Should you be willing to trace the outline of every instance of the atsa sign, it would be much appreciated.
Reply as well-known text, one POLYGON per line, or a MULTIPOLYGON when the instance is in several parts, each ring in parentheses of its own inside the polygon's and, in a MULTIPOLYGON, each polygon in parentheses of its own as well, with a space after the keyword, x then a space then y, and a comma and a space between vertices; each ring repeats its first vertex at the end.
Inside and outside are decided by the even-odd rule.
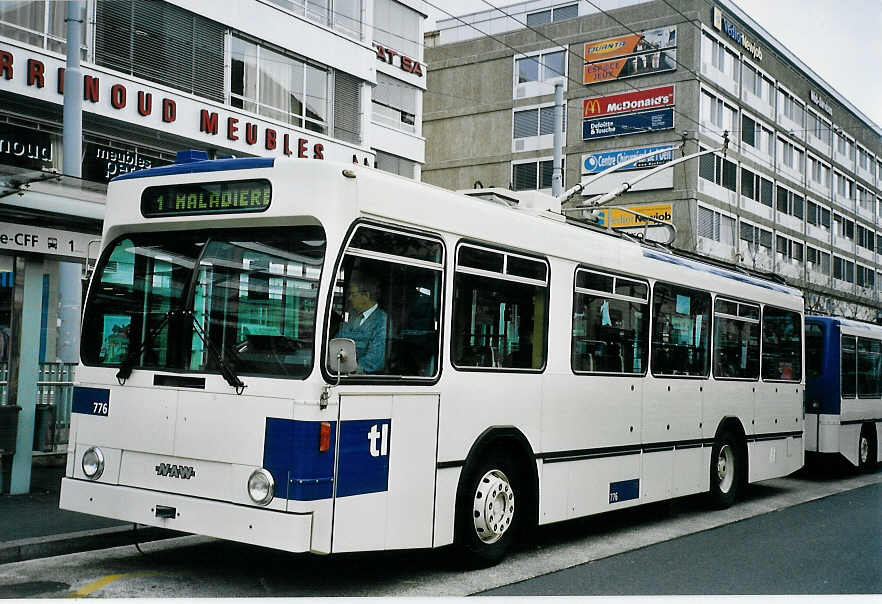
POLYGON ((674 85, 661 87, 638 91, 584 99, 583 104, 583 118, 589 118, 667 107, 674 105, 674 85))
POLYGON ((415 60, 392 49, 374 43, 377 59, 383 62, 400 67, 401 70, 423 78, 423 68, 419 61, 415 60))
POLYGON ((595 139, 621 135, 641 133, 674 128, 673 108, 638 113, 591 119, 583 121, 583 140, 595 139))

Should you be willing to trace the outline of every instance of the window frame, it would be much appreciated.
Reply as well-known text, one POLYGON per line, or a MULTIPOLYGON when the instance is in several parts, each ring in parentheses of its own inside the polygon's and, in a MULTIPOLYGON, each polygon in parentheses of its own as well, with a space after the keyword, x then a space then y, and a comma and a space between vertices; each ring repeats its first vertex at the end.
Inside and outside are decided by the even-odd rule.
POLYGON ((573 295, 571 300, 570 345, 570 369, 574 375, 597 375, 602 376, 636 378, 648 376, 649 369, 652 310, 652 284, 644 277, 637 277, 624 273, 612 272, 607 269, 579 263, 575 268, 573 274, 573 295), (641 343, 646 346, 645 363, 642 373, 608 372, 577 370, 573 365, 573 340, 575 320, 575 302, 577 294, 602 296, 623 301, 640 303, 646 305, 646 341, 641 343), (613 278, 613 292, 606 292, 577 287, 579 271, 589 272, 613 278), (645 285, 647 290, 646 300, 615 293, 615 285, 618 278, 624 279, 645 285))
POLYGON ((365 254, 356 254, 362 258, 377 260, 398 259, 392 261, 399 264, 421 268, 435 269, 440 266, 441 277, 440 286, 441 297, 440 301, 437 355, 437 370, 435 376, 397 376, 381 375, 375 376, 351 374, 340 379, 347 384, 401 384, 431 386, 437 384, 443 373, 443 354, 444 350, 446 294, 448 272, 447 267, 447 246, 443 237, 438 233, 365 219, 356 219, 350 226, 341 244, 334 262, 326 297, 326 304, 321 335, 322 341, 318 363, 325 382, 329 384, 338 383, 337 375, 330 372, 327 361, 328 347, 331 339, 329 332, 331 315, 338 273, 349 246, 360 226, 395 233, 440 243, 442 256, 440 264, 412 259, 407 262, 399 261, 403 257, 365 250, 365 254))
POLYGON ((719 381, 758 382, 761 375, 762 345, 762 326, 761 322, 762 312, 761 304, 757 302, 751 302, 723 295, 714 295, 712 302, 712 322, 713 328, 712 332, 711 355, 711 374, 714 380, 719 381), (717 346, 716 329, 718 315, 725 319, 754 324, 758 325, 758 347, 757 370, 756 377, 749 378, 729 377, 716 376, 716 362, 715 364, 717 346), (716 313, 716 307, 717 301, 721 301, 735 303, 739 306, 743 305, 756 308, 758 318, 754 319, 738 316, 734 316, 724 313, 716 313))
MULTIPOLYGON (((545 310, 542 328, 543 362, 540 368, 518 368, 461 366, 456 364, 454 351, 455 341, 451 336, 449 347, 450 363, 455 371, 467 372, 512 373, 543 374, 547 368, 550 352, 548 344, 550 319, 551 265, 547 257, 511 248, 470 239, 459 239, 455 245, 453 258, 451 262, 452 280, 451 296, 455 296, 457 285, 457 274, 461 272, 469 275, 543 287, 545 291, 545 310), (541 263, 546 266, 546 277, 544 282, 534 279, 468 267, 459 267, 458 262, 460 249, 464 247, 504 254, 503 272, 507 267, 507 255, 541 263)), ((450 327, 452 331, 455 319, 455 308, 451 307, 450 327)))

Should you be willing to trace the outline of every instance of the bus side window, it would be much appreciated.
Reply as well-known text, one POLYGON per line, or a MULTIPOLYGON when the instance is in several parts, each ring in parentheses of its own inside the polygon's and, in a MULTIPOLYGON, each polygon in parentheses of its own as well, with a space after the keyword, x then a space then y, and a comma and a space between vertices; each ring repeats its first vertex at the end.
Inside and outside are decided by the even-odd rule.
POLYGON ((758 379, 760 362, 760 311, 758 306, 718 298, 715 302, 714 311, 714 377, 726 379, 758 379))
POLYGON ((432 238, 403 233, 384 228, 362 225, 355 231, 338 270, 329 319, 328 338, 340 337, 353 339, 356 344, 357 375, 416 377, 432 377, 438 374, 438 361, 443 270, 443 245, 432 238))
POLYGON ((882 342, 872 339, 858 338, 858 396, 865 398, 879 398, 882 393, 882 388, 880 370, 880 363, 882 363, 882 342))
POLYGON ((802 376, 802 352, 801 319, 799 313, 767 306, 763 309, 762 322, 762 379, 767 380, 800 381, 802 376))
POLYGON ((648 338, 648 284, 635 280, 603 273, 580 269, 576 272, 571 349, 571 362, 574 371, 623 374, 645 374, 648 338))
POLYGON ((653 319, 651 367, 653 375, 666 375, 707 377, 709 372, 710 324, 711 297, 709 293, 664 283, 655 283, 653 291, 653 319))
POLYGON ((545 363, 546 343, 548 284, 548 266, 544 261, 514 254, 462 244, 458 249, 457 265, 455 274, 452 330, 452 359, 455 366, 461 368, 543 369, 545 363))

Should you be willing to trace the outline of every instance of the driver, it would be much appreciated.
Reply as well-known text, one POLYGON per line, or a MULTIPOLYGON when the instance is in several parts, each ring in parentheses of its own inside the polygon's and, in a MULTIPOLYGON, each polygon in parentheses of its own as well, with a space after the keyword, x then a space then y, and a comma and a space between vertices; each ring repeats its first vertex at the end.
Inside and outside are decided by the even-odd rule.
POLYGON ((341 325, 335 337, 352 339, 356 344, 357 373, 382 373, 385 368, 385 356, 387 329, 387 314, 378 306, 378 287, 376 283, 365 279, 353 281, 349 288, 348 297, 351 310, 349 320, 341 325))

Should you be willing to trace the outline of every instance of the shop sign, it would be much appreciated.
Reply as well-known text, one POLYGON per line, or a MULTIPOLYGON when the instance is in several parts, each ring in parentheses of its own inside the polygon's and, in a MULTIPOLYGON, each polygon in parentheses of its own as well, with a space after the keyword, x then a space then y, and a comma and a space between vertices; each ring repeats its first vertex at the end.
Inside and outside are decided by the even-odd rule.
POLYGON ((583 84, 589 84, 676 70, 676 25, 663 28, 586 43, 583 48, 584 69, 583 74, 583 84))
POLYGON ((759 45, 751 40, 737 29, 736 25, 723 16, 721 10, 717 7, 713 7, 713 24, 716 29, 723 32, 738 44, 742 46, 756 61, 761 61, 763 57, 762 49, 759 45))
POLYGON ((44 167, 51 167, 52 157, 51 135, 45 132, 18 127, 7 124, 0 124, 0 164, 10 165, 33 170, 40 170, 44 167))
POLYGON ((583 100, 583 118, 587 118, 646 110, 647 109, 662 108, 674 105, 674 89, 673 85, 632 92, 591 98, 583 100))
MULTIPOLYGON (((659 224, 617 208, 607 207, 596 211, 601 226, 608 226, 612 228, 630 228, 641 227, 647 224, 651 226, 659 224)), ((672 203, 667 203, 634 206, 628 206, 628 209, 670 224, 672 220, 672 203)))
POLYGON ((597 174, 616 165, 653 152, 657 152, 657 154, 633 164, 623 167, 620 171, 635 171, 651 169, 673 160, 673 147, 669 145, 663 145, 634 148, 634 149, 606 151, 582 155, 582 174, 597 174))
POLYGON ((82 168, 82 178, 89 180, 103 182, 108 182, 113 178, 122 174, 164 165, 172 163, 158 157, 123 149, 118 149, 87 142, 84 146, 84 154, 82 168))
POLYGON ((643 133, 674 128, 673 108, 593 119, 583 121, 583 140, 595 139, 622 135, 643 133))
POLYGON ((74 232, 9 223, 0 223, 0 250, 10 250, 20 252, 38 253, 71 258, 85 259, 89 242, 100 238, 100 236, 74 232))
MULTIPOLYGON (((308 130, 284 126, 193 95, 177 94, 96 66, 83 65, 83 110, 89 113, 161 131, 167 134, 193 140, 196 147, 219 147, 253 155, 283 156, 374 164, 374 155, 358 146, 346 144, 308 130)), ((0 45, 0 90, 59 105, 63 103, 65 63, 62 59, 4 41, 0 45)))
POLYGON ((827 113, 832 115, 832 108, 826 100, 813 90, 810 90, 810 95, 811 101, 817 105, 827 113))
POLYGON ((424 71, 420 62, 416 60, 387 47, 373 43, 375 50, 377 59, 382 62, 399 67, 402 71, 419 77, 423 77, 424 71))

